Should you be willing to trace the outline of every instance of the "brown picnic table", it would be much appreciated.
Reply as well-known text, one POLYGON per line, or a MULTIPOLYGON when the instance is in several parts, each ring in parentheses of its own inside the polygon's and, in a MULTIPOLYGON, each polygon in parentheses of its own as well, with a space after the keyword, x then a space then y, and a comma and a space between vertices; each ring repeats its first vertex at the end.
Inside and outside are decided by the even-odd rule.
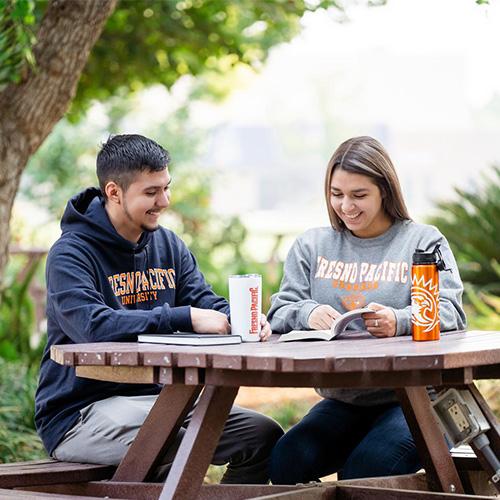
MULTIPOLYGON (((400 488, 404 482, 389 478, 373 480, 341 481, 324 486, 316 484, 302 485, 296 494, 293 486, 201 485, 226 419, 240 386, 287 387, 395 387, 416 443, 425 471, 426 491, 414 492, 408 498, 438 498, 438 492, 452 493, 446 499, 464 493, 464 486, 432 412, 426 386, 452 386, 470 389, 492 428, 487 433, 494 453, 500 455, 500 439, 498 423, 487 404, 473 383, 474 378, 498 379, 500 371, 500 331, 468 331, 442 334, 441 341, 417 343, 408 336, 380 339, 361 333, 351 333, 332 342, 304 342, 276 343, 277 335, 268 342, 218 346, 180 346, 138 343, 103 343, 60 345, 52 347, 51 358, 64 366, 75 366, 77 376, 106 381, 165 384, 157 401, 135 440, 110 481, 38 487, 37 491, 121 498, 195 499, 200 498, 256 498, 263 495, 285 495, 290 498, 348 498, 402 498, 392 488, 400 488), (164 451, 172 441, 191 406, 199 396, 198 403, 164 485, 146 482, 164 451), (334 496, 342 490, 341 497, 334 496)), ((482 466, 492 475, 480 453, 475 450, 482 466)), ((409 480, 407 489, 415 489, 416 480, 409 480)))

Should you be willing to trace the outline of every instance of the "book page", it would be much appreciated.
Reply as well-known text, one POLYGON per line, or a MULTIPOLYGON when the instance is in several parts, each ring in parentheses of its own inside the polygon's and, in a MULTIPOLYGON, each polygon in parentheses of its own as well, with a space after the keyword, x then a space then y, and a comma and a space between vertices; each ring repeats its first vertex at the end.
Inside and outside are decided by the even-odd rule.
POLYGON ((335 320, 332 326, 332 338, 336 337, 346 330, 347 327, 350 322, 358 319, 362 319, 362 314, 369 313, 374 311, 368 308, 360 308, 345 313, 335 320))
POLYGON ((277 342, 297 341, 316 340, 330 340, 332 335, 331 330, 294 330, 286 334, 281 335, 277 342))
POLYGON ((339 335, 344 332, 349 323, 357 319, 362 318, 362 314, 369 313, 374 311, 368 308, 360 308, 344 313, 333 322, 330 330, 294 330, 286 334, 282 334, 278 340, 278 342, 298 341, 315 340, 333 340, 339 335))

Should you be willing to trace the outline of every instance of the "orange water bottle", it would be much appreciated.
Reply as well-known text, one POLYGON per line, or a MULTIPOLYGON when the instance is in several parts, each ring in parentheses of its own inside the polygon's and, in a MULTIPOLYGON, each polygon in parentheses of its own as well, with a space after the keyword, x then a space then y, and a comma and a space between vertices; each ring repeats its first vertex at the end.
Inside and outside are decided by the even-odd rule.
POLYGON ((412 336, 414 341, 426 341, 439 340, 440 336, 439 307, 439 270, 444 270, 445 266, 438 244, 431 253, 420 249, 416 249, 413 255, 412 264, 411 310, 412 336))

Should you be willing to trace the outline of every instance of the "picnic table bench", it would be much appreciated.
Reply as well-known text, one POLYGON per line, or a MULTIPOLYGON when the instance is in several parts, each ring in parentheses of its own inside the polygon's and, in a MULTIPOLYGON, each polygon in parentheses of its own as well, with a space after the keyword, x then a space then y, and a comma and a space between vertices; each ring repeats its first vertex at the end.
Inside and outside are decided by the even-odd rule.
POLYGON ((97 481, 111 478, 116 468, 112 466, 63 462, 49 458, 40 460, 12 463, 0 464, 0 488, 15 488, 28 484, 33 486, 51 484, 63 482, 78 482, 97 481))
MULTIPOLYGON (((26 480, 22 490, 64 495, 108 496, 114 498, 174 498, 178 499, 231 498, 328 498, 337 499, 446 498, 489 498, 470 494, 469 486, 454 463, 431 409, 430 401, 425 387, 429 385, 468 388, 492 427, 487 433, 494 453, 500 455, 500 435, 497 421, 472 381, 478 378, 498 378, 500 371, 500 332, 471 331, 443 334, 439 342, 416 343, 408 337, 379 339, 361 334, 350 334, 333 342, 295 342, 287 344, 275 343, 276 337, 266 343, 196 347, 130 343, 101 343, 52 346, 52 359, 62 365, 74 367, 78 376, 100 380, 141 383, 162 383, 164 387, 136 439, 109 481, 74 481, 70 479, 59 484, 31 485, 26 480), (201 485, 229 411, 240 386, 291 387, 395 387, 425 469, 425 474, 292 486, 262 485, 201 485), (148 477, 176 432, 197 396, 200 397, 165 484, 147 483, 148 477)), ((493 475, 484 458, 474 449, 487 473, 493 475)))

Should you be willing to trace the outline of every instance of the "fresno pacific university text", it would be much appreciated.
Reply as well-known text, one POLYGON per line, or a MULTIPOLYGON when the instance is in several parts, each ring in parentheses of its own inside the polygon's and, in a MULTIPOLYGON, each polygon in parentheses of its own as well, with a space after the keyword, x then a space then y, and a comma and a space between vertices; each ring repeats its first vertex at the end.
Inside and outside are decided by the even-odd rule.
POLYGON ((249 289, 251 296, 251 331, 250 333, 254 334, 258 334, 259 332, 258 302, 258 298, 259 287, 250 287, 249 289))
POLYGON ((157 300, 157 290, 175 289, 175 270, 171 268, 167 269, 157 268, 151 268, 144 271, 138 271, 119 273, 108 276, 108 280, 112 288, 115 295, 120 298, 123 305, 153 300, 157 300))
POLYGON ((394 282, 407 283, 409 276, 409 267, 408 263, 403 261, 395 262, 385 260, 379 264, 375 264, 366 262, 355 262, 347 263, 342 261, 330 260, 326 259, 322 256, 318 256, 315 278, 319 278, 337 280, 347 283, 358 283, 383 281, 394 282))

